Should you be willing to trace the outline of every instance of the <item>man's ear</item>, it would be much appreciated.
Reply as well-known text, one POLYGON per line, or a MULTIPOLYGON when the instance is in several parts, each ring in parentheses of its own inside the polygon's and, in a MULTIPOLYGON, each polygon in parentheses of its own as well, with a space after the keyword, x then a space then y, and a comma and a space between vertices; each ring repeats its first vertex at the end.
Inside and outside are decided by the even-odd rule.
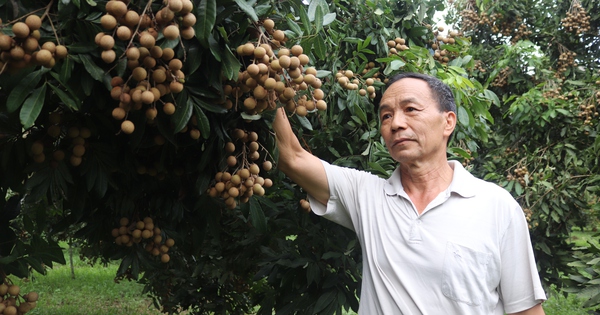
POLYGON ((452 111, 447 111, 444 113, 445 123, 444 134, 448 137, 451 135, 454 130, 456 126, 457 118, 456 114, 452 111))

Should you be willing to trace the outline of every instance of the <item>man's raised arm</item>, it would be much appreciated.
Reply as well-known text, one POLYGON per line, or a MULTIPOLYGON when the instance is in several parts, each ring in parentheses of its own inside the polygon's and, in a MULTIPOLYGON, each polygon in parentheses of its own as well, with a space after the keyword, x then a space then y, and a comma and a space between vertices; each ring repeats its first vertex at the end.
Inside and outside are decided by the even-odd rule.
POLYGON ((279 158, 277 164, 278 168, 305 191, 321 203, 326 204, 329 199, 329 190, 327 178, 325 171, 320 159, 305 150, 301 145, 293 131, 290 123, 285 112, 284 108, 278 108, 276 114, 274 121, 272 126, 276 136, 277 146, 279 150, 279 158))

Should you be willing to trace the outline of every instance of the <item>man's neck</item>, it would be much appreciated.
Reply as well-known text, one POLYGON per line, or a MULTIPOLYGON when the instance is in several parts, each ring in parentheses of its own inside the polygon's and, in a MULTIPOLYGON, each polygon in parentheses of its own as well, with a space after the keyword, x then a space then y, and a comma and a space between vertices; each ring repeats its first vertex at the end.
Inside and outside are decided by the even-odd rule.
POLYGON ((408 165, 401 164, 400 169, 402 185, 405 191, 417 208, 418 213, 421 214, 429 203, 439 195, 439 193, 447 189, 452 182, 454 170, 444 158, 444 161, 433 163, 414 164, 408 165))

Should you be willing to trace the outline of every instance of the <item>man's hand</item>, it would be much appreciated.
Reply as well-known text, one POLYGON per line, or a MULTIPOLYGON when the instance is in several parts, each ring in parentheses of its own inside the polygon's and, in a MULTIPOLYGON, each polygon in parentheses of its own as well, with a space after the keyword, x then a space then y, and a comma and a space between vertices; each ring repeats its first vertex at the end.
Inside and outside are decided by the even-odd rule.
POLYGON ((541 304, 537 304, 537 305, 527 310, 515 313, 507 314, 510 315, 545 315, 545 313, 541 304))

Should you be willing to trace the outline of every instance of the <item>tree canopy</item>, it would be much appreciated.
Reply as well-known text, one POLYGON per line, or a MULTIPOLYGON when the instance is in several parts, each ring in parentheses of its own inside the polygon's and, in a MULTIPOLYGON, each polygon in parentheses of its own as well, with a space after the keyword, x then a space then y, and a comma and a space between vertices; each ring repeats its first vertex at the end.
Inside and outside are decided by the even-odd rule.
POLYGON ((529 222, 540 273, 546 285, 554 284, 585 297, 591 306, 600 304, 598 245, 577 249, 568 241, 572 227, 598 226, 599 171, 598 108, 600 101, 599 9, 597 1, 435 1, 213 0, 83 0, 25 1, 0 0, 0 196, 0 276, 0 280, 40 273, 65 260, 58 240, 77 240, 82 254, 93 262, 121 261, 116 279, 144 282, 146 291, 165 314, 188 308, 194 313, 331 314, 358 307, 361 261, 360 245, 352 231, 311 214, 305 192, 276 170, 278 155, 270 126, 275 108, 284 106, 304 148, 330 163, 362 169, 386 178, 396 167, 379 135, 375 105, 390 75, 407 71, 436 75, 451 87, 458 106, 458 125, 448 151, 449 158, 461 161, 473 174, 506 188, 519 201, 529 222), (435 12, 446 12, 442 22, 435 12))

